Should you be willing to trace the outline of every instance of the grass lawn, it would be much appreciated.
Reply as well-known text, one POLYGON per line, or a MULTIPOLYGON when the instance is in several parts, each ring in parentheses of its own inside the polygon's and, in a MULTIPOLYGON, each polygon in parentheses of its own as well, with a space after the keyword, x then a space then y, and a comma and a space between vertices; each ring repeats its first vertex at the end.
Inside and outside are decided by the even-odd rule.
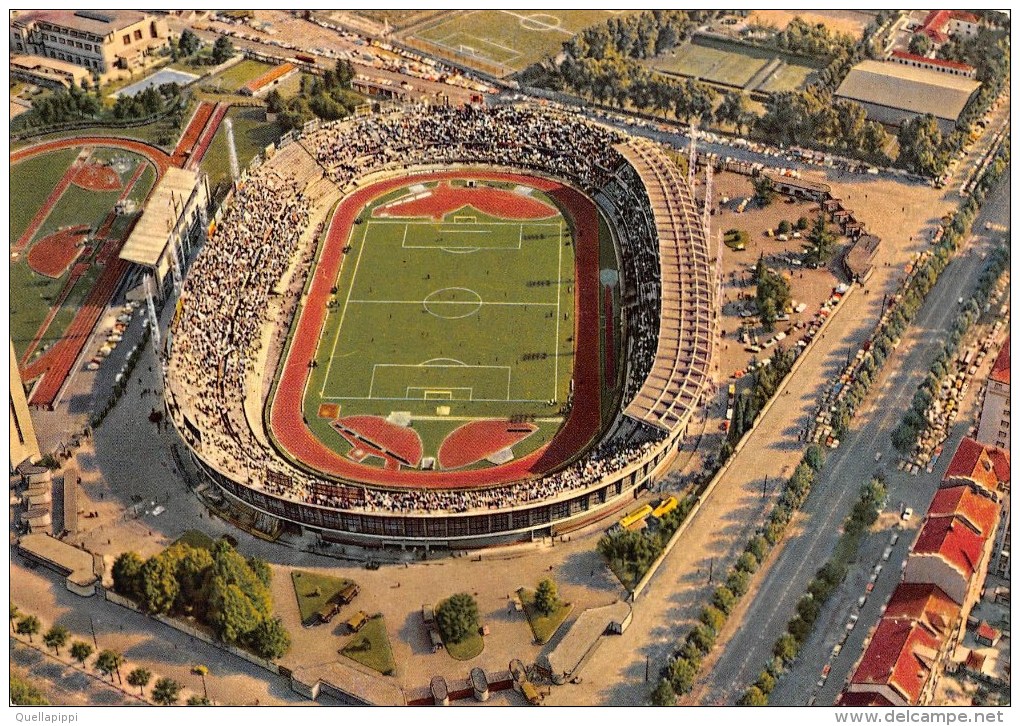
POLYGON ((71 148, 38 155, 20 162, 10 168, 10 172, 9 243, 13 244, 23 233, 34 216, 54 187, 63 176, 80 151, 80 148, 71 148))
POLYGON ((396 670, 396 664, 394 660, 384 619, 382 615, 376 615, 367 622, 359 633, 355 634, 341 650, 341 654, 384 675, 394 675, 396 670))
POLYGON ((536 642, 540 644, 547 644, 552 638, 558 629, 573 610, 573 603, 560 602, 552 614, 546 615, 539 613, 534 604, 535 591, 524 588, 520 588, 518 592, 522 602, 536 642))
POLYGON ((211 550, 214 544, 214 540, 206 534, 197 530, 188 530, 172 543, 171 547, 179 543, 188 545, 194 548, 198 548, 211 550))
POLYGON ((798 90, 804 87, 810 82, 812 74, 816 74, 816 69, 809 66, 786 63, 756 89, 768 93, 778 93, 798 90))
POLYGON ((561 425, 561 405, 568 397, 574 346, 573 247, 565 245, 570 229, 550 198, 535 191, 530 197, 550 205, 549 217, 527 220, 496 219, 468 206, 449 213, 442 223, 419 217, 373 217, 372 210, 393 195, 374 201, 361 216, 367 222, 351 227, 350 242, 359 253, 340 269, 335 305, 329 312, 303 404, 311 430, 332 449, 345 453, 350 447, 319 413, 321 403, 340 404, 343 416, 363 414, 385 417, 396 410, 409 412, 426 456, 434 456, 448 434, 468 419, 533 416, 540 428, 514 447, 514 456, 522 456, 549 441, 561 425), (437 405, 450 410, 437 418, 437 405), (342 353, 357 350, 357 357, 342 353))
POLYGON ((461 661, 468 661, 480 655, 484 649, 484 641, 482 636, 478 632, 474 632, 461 641, 457 643, 444 640, 445 647, 449 655, 456 660, 461 661))
POLYGON ((353 584, 351 580, 313 572, 298 570, 292 570, 291 575, 292 582, 297 599, 302 622, 306 623, 314 619, 321 608, 346 586, 353 584))
POLYGON ((609 10, 543 10, 537 12, 526 10, 481 10, 451 14, 439 22, 416 32, 414 36, 430 41, 463 58, 500 64, 507 73, 519 70, 548 55, 554 55, 562 49, 562 45, 582 29, 602 22, 613 16, 609 10))
POLYGON ((656 70, 666 73, 698 78, 707 81, 736 86, 743 86, 768 62, 768 58, 756 57, 743 53, 688 43, 680 47, 671 55, 654 61, 653 66, 656 70))
MULTIPOLYGON (((235 145, 240 168, 244 169, 256 155, 264 150, 266 146, 277 141, 281 135, 281 128, 277 122, 267 123, 259 119, 264 115, 260 109, 248 108, 231 108, 226 117, 232 120, 235 145)), ((201 170, 208 174, 210 189, 214 191, 222 184, 224 195, 231 182, 230 175, 229 153, 225 126, 221 123, 208 150, 201 163, 201 170)))
POLYGON ((274 66, 270 64, 252 60, 245 59, 218 74, 205 79, 201 83, 201 85, 216 88, 225 92, 237 91, 251 81, 264 74, 274 66))

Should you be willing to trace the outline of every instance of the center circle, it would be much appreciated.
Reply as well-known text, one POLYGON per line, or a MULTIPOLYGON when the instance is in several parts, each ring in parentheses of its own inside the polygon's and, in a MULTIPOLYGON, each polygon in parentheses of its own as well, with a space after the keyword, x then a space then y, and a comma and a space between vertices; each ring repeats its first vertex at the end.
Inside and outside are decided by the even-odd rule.
POLYGON ((483 304, 482 298, 476 291, 462 287, 448 287, 439 289, 429 294, 422 302, 424 308, 429 314, 442 319, 456 319, 468 317, 478 312, 483 304))

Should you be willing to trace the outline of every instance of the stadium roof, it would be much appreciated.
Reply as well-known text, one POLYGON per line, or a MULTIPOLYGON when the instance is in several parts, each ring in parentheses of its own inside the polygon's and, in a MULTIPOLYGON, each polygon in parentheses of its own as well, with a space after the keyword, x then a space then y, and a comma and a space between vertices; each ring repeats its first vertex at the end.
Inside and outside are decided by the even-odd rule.
POLYGON ((177 223, 179 217, 198 182, 198 176, 196 172, 170 167, 153 191, 146 204, 144 212, 125 243, 120 254, 121 259, 138 264, 153 267, 157 264, 167 245, 171 233, 177 223))
POLYGON ((866 60, 853 67, 836 92, 838 97, 864 103, 868 103, 920 114, 931 114, 937 118, 956 121, 973 94, 981 86, 980 82, 964 77, 951 75, 932 70, 895 63, 887 63, 871 60, 866 60))

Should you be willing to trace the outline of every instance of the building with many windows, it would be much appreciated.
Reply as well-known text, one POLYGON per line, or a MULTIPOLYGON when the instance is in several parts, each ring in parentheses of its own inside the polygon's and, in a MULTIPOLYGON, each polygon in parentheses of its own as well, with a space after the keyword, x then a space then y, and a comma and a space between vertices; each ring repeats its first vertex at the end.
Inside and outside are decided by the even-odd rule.
POLYGON ((96 74, 103 75, 115 69, 129 69, 142 65, 145 56, 167 47, 169 32, 166 20, 139 11, 129 10, 35 10, 13 13, 10 23, 10 52, 19 55, 34 55, 62 61, 86 68, 96 74))

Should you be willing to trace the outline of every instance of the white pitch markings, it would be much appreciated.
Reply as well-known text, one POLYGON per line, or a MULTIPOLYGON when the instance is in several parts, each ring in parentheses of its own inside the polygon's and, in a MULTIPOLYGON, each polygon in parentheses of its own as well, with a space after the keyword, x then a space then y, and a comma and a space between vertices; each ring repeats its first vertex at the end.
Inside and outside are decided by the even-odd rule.
MULTIPOLYGON (((319 396, 325 397, 325 390, 326 382, 330 380, 330 374, 332 362, 336 357, 336 350, 341 334, 344 319, 354 286, 356 282, 357 272, 363 252, 367 244, 368 235, 366 233, 363 237, 360 245, 350 285, 337 327, 337 331, 323 383, 322 389, 319 396)), ((352 229, 351 237, 354 235, 352 229)), ((351 241, 350 236, 348 241, 351 241)))
POLYGON ((558 391, 558 361, 560 344, 559 339, 560 314, 562 268, 563 233, 562 222, 560 222, 559 238, 557 242, 558 254, 558 267, 556 291, 556 319, 555 334, 554 357, 554 377, 553 381, 554 389, 552 400, 556 402, 558 391))

